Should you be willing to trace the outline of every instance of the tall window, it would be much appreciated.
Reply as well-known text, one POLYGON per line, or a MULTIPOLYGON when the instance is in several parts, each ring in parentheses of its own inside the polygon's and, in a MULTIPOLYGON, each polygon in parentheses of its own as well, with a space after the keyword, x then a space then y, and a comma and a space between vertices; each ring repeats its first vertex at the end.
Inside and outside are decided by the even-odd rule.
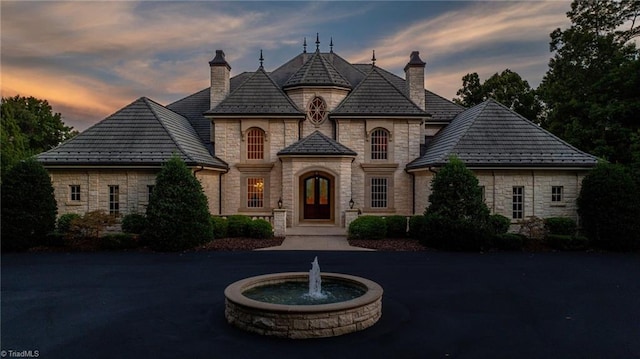
POLYGON ((251 128, 247 133, 247 159, 264 159, 264 133, 261 129, 255 128, 251 128))
POLYGON ((155 186, 153 185, 147 185, 148 193, 148 197, 147 199, 149 203, 151 200, 151 199, 153 192, 155 186))
POLYGON ((321 97, 316 97, 309 103, 308 118, 311 123, 315 125, 319 125, 325 120, 326 116, 326 103, 321 97))
POLYGON ((557 203, 562 202, 563 200, 563 186, 552 186, 552 194, 551 198, 552 202, 557 203))
POLYGON ((110 185, 109 188, 109 214, 117 217, 120 213, 119 208, 119 186, 117 185, 110 185))
POLYGON ((387 197, 388 199, 388 185, 387 178, 371 178, 371 208, 386 208, 388 205, 387 197))
POLYGON ((80 185, 70 185, 70 200, 73 201, 79 201, 81 200, 80 189, 81 189, 80 185))
POLYGON ((264 207, 264 178, 258 177, 248 177, 247 180, 247 208, 260 208, 264 207))
POLYGON ((524 187, 520 186, 513 186, 512 209, 512 219, 522 219, 524 212, 524 187))
POLYGON ((384 129, 375 129, 371 134, 371 160, 386 160, 388 157, 388 132, 384 129))

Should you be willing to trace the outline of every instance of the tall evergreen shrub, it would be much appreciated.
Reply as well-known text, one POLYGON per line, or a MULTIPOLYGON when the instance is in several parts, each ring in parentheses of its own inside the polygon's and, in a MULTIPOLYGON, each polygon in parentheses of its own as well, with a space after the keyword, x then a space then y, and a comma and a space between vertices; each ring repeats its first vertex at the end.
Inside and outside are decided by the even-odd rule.
POLYGON ((623 166, 601 162, 583 180, 580 194, 577 200, 578 212, 581 218, 582 228, 593 245, 605 249, 621 251, 640 250, 640 197, 638 185, 623 166))
POLYGON ((425 212, 425 231, 427 235, 424 239, 426 245, 438 248, 452 250, 480 250, 485 244, 489 237, 489 210, 482 198, 482 191, 474 174, 466 167, 462 161, 455 157, 451 157, 448 163, 438 171, 431 183, 431 194, 429 198, 430 205, 425 212))
POLYGON ((146 212, 147 224, 142 236, 143 240, 156 250, 165 251, 178 251, 192 248, 209 240, 213 234, 207 200, 200 183, 182 160, 175 156, 165 164, 156 179, 156 183, 146 212))
POLYGON ((34 159, 28 159, 13 165, 3 177, 3 182, 1 188, 1 220, 1 244, 2 250, 24 250, 36 245, 44 243, 46 235, 55 230, 57 211, 57 204, 54 195, 54 191, 49 174, 41 164, 34 159))

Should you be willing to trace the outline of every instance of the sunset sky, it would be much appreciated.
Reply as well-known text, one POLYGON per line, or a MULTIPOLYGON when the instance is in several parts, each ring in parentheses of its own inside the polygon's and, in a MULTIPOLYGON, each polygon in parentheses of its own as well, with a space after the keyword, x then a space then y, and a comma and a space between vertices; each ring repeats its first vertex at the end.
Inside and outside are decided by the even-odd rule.
POLYGON ((378 65, 404 77, 403 70, 411 52, 417 50, 426 63, 425 85, 428 89, 448 99, 454 98, 463 75, 476 71, 482 80, 508 68, 518 73, 535 88, 543 78, 550 58, 549 35, 556 27, 567 28, 570 23, 565 14, 570 8, 569 1, 535 1, 513 2, 500 1, 448 2, 417 1, 411 2, 357 1, 295 2, 229 2, 121 1, 115 2, 77 1, 15 2, 2 0, 1 5, 1 89, 3 97, 18 95, 48 99, 55 112, 62 113, 64 122, 82 131, 143 95, 165 105, 209 86, 209 62, 217 49, 223 49, 232 68, 231 75, 258 69, 260 50, 263 50, 265 70, 271 71, 302 51, 303 37, 307 38, 309 52, 315 49, 316 32, 320 34, 320 51, 329 51, 329 39, 333 38, 334 52, 353 63, 369 63, 374 49, 378 65))

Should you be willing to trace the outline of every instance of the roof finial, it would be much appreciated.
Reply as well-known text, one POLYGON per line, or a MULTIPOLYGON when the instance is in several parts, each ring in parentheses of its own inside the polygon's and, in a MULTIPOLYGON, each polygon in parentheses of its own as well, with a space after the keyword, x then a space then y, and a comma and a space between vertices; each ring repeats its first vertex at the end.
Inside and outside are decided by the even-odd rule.
POLYGON ((375 50, 373 50, 373 53, 371 61, 372 61, 372 65, 375 66, 376 59, 375 54, 375 50))
POLYGON ((307 44, 306 37, 304 37, 303 46, 303 53, 307 53, 307 44))
POLYGON ((316 40, 316 51, 319 51, 319 47, 320 43, 319 38, 319 33, 317 33, 316 40))
POLYGON ((331 36, 330 43, 330 52, 333 53, 333 46, 334 46, 332 37, 331 36))
POLYGON ((263 52, 261 48, 260 53, 260 59, 259 57, 260 65, 261 70, 263 67, 264 58, 263 57, 263 52))

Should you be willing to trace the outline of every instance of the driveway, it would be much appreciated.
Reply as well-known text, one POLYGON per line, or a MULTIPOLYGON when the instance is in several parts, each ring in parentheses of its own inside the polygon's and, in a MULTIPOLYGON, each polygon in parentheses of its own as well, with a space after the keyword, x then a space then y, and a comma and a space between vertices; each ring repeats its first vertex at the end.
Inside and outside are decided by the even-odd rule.
POLYGON ((44 358, 454 358, 640 358, 640 255, 585 253, 497 253, 479 254, 435 252, 256 251, 173 254, 134 253, 14 254, 2 255, 1 350, 8 357, 24 353, 44 358), (307 271, 317 254, 322 271, 347 273, 372 279, 384 287, 383 316, 371 329, 339 337, 305 340, 277 339, 246 333, 228 325, 224 318, 224 287, 244 277, 282 271, 307 271))

